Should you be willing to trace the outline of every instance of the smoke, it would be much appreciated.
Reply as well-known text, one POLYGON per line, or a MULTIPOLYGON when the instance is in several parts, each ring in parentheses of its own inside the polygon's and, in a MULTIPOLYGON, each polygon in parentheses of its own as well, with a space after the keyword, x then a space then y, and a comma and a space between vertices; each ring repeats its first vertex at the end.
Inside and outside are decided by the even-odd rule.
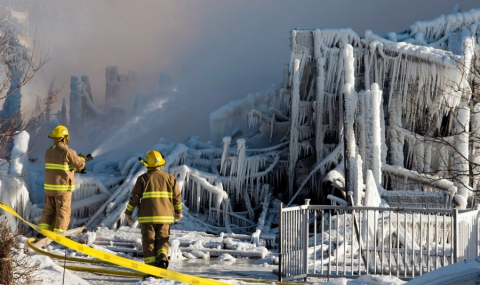
POLYGON ((125 75, 129 69, 137 73, 141 84, 138 91, 147 93, 159 91, 159 76, 162 71, 169 75, 177 89, 169 105, 171 117, 163 118, 163 125, 150 132, 150 137, 157 140, 161 137, 181 142, 196 134, 203 140, 209 140, 209 113, 229 102, 266 89, 272 85, 282 81, 283 66, 288 63, 290 55, 290 30, 294 28, 337 28, 350 27, 362 36, 368 28, 375 33, 400 32, 418 20, 429 20, 452 11, 455 4, 460 3, 464 11, 479 5, 476 0, 465 1, 403 0, 366 1, 268 0, 245 0, 241 1, 209 0, 196 1, 186 0, 102 0, 65 1, 61 0, 14 1, 18 10, 27 10, 29 14, 29 26, 33 37, 35 33, 43 54, 49 50, 49 61, 36 75, 29 85, 23 89, 25 105, 33 107, 36 94, 45 99, 51 79, 57 74, 56 87, 64 86, 59 94, 56 107, 61 108, 61 98, 68 98, 70 76, 89 75, 95 104, 102 107, 105 102, 105 66, 117 65, 120 73, 125 75))

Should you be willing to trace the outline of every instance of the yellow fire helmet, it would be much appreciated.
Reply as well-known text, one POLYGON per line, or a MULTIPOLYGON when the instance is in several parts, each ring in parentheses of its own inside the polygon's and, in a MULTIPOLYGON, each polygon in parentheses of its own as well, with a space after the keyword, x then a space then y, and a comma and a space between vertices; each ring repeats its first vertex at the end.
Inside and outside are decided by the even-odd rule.
POLYGON ((149 167, 158 167, 163 166, 166 162, 161 153, 155 150, 149 150, 145 155, 144 160, 146 163, 148 168, 149 167))
POLYGON ((67 142, 69 139, 69 134, 68 130, 65 126, 61 125, 58 125, 58 126, 54 128, 52 132, 48 137, 54 139, 66 138, 67 142))

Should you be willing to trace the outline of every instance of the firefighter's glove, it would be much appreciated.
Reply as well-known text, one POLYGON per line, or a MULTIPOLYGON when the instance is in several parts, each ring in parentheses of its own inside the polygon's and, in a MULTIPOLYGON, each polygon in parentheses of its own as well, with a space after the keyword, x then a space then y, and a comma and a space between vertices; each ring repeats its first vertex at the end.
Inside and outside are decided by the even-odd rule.
POLYGON ((135 220, 130 216, 132 215, 126 214, 125 215, 125 219, 129 224, 130 225, 134 224, 135 222, 135 220))
POLYGON ((82 157, 86 162, 87 160, 86 155, 83 153, 79 153, 78 157, 79 156, 82 157))
POLYGON ((177 222, 183 217, 182 213, 181 212, 179 213, 175 213, 174 216, 174 221, 177 222))

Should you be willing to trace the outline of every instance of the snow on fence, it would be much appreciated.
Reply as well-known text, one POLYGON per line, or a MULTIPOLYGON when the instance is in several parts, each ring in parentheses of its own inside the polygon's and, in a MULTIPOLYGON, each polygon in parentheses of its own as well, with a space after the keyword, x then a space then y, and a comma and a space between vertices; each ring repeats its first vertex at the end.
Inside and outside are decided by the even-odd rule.
POLYGON ((413 170, 409 170, 401 167, 385 164, 382 165, 383 183, 385 188, 392 189, 402 189, 404 190, 387 191, 383 191, 381 195, 390 205, 407 207, 438 208, 442 208, 449 209, 453 207, 452 203, 454 198, 457 193, 457 188, 453 182, 439 177, 417 172, 413 170), (421 195, 425 198, 420 198, 421 195))
POLYGON ((431 209, 364 207, 351 207, 310 205, 307 198, 305 205, 285 208, 279 207, 280 222, 279 241, 279 281, 286 281, 312 277, 341 277, 352 278, 367 274, 390 275, 403 279, 408 279, 463 260, 474 258, 478 255, 478 210, 431 209))

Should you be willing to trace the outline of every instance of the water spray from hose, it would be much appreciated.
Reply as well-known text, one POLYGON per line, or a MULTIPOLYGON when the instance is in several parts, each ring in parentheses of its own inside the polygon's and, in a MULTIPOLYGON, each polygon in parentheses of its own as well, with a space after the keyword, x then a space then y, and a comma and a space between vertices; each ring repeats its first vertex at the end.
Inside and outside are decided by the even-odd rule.
POLYGON ((150 104, 150 108, 145 109, 141 116, 137 116, 131 119, 128 123, 124 125, 117 131, 94 150, 91 153, 93 157, 97 157, 111 150, 125 145, 133 140, 139 136, 143 135, 149 132, 156 125, 148 122, 158 123, 162 119, 159 119, 159 110, 164 107, 164 105, 169 99, 162 99, 154 104, 150 104))

